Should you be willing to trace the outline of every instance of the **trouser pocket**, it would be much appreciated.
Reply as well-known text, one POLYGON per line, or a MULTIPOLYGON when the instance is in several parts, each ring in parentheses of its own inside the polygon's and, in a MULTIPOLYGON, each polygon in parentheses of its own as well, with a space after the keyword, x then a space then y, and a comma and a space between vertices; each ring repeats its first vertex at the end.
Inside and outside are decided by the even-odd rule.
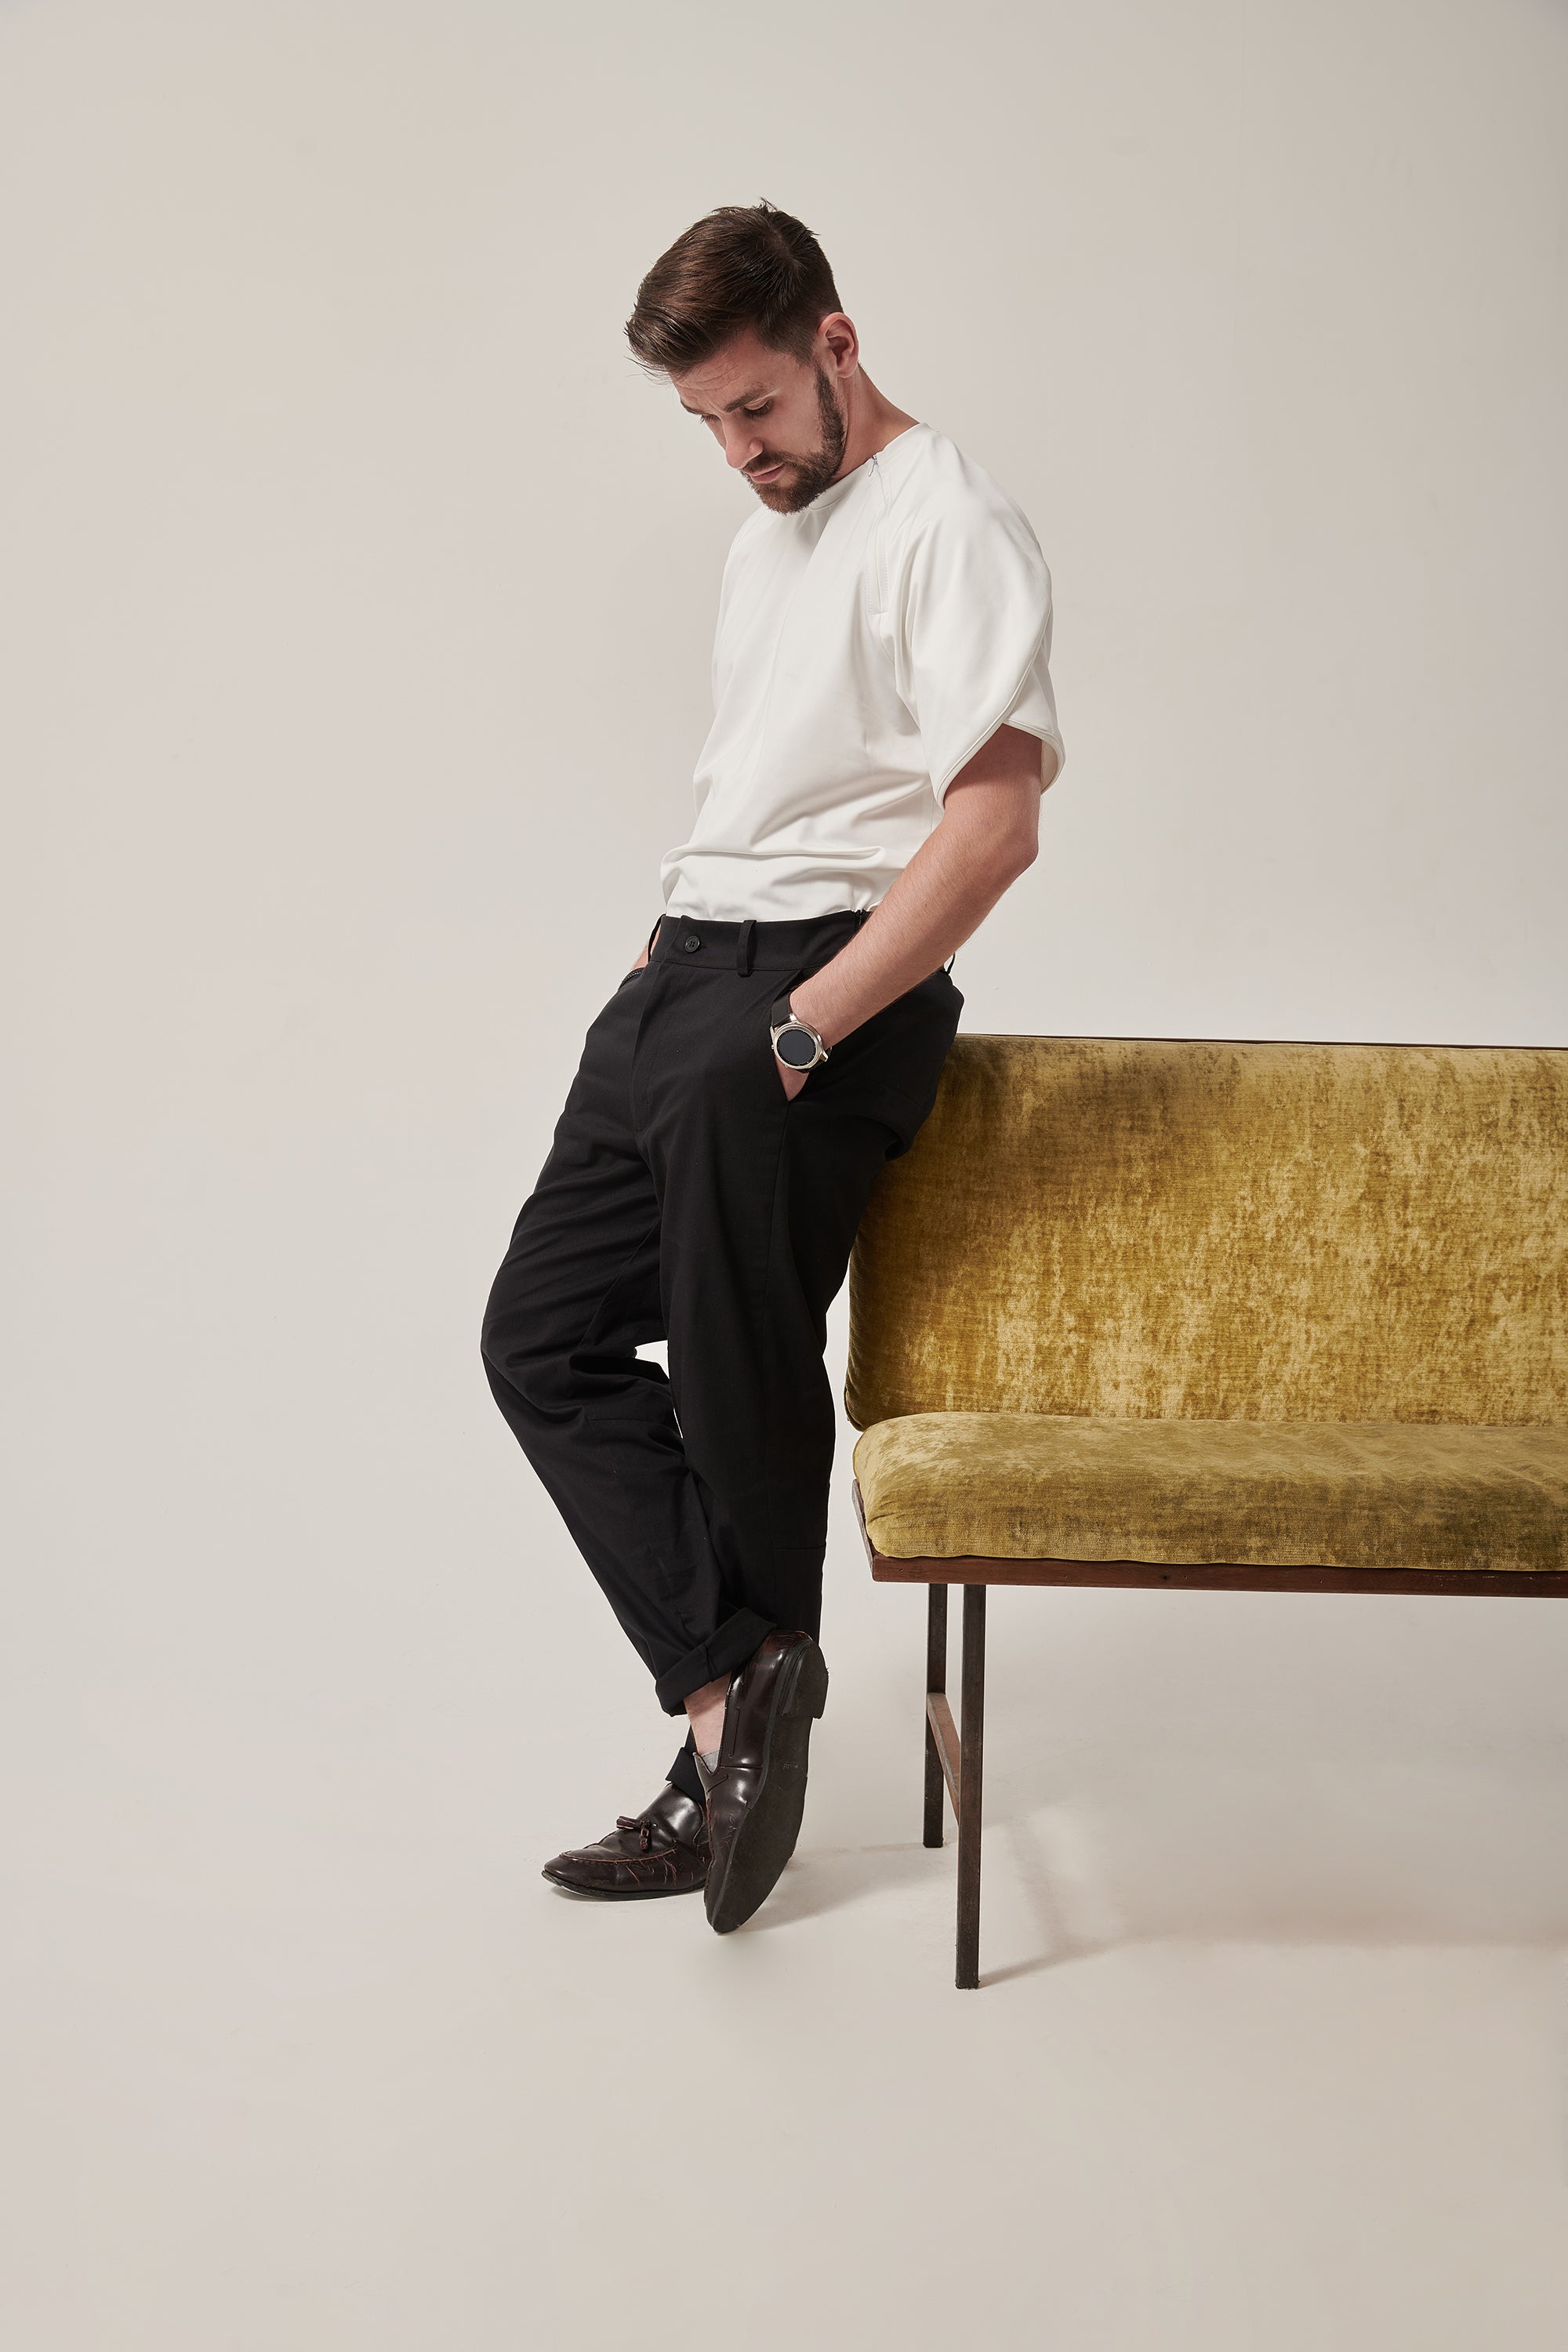
POLYGON ((942 1070, 956 1032, 964 998, 947 975, 939 969, 895 999, 833 1045, 828 1060, 814 1067, 793 1100, 798 1104, 872 1117, 892 1130, 888 1157, 906 1151, 934 1102, 942 1070))

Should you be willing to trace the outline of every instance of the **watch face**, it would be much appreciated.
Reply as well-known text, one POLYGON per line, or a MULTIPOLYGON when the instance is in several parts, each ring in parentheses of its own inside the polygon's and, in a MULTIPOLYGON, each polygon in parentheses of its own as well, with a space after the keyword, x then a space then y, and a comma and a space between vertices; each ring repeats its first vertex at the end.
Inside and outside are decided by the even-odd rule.
POLYGON ((776 1051, 779 1058, 793 1068, 802 1069, 811 1066, 816 1056, 816 1046, 811 1037, 799 1028, 784 1028, 777 1039, 776 1051))

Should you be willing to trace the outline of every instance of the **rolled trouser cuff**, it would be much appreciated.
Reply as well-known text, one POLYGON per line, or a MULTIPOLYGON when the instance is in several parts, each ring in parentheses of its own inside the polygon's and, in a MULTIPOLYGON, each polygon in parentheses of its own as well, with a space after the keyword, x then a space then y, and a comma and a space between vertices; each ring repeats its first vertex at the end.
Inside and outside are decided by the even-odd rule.
POLYGON ((671 1716, 681 1713, 686 1697, 722 1675, 731 1674, 747 1662, 769 1633, 775 1629, 773 1622, 749 1610, 741 1610, 725 1621, 705 1643, 694 1648, 655 1683, 656 1695, 663 1710, 671 1716))

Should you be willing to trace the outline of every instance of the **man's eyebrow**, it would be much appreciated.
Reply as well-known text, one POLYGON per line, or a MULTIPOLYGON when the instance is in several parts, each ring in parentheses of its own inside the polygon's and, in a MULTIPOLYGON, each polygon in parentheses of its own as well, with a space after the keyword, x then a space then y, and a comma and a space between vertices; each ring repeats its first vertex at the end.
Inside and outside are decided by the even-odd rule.
MULTIPOLYGON (((768 387, 750 390, 726 404, 721 413, 728 414, 750 405, 763 398, 772 396, 768 387)), ((692 407, 682 399, 680 405, 688 413, 700 415, 706 412, 692 407)))

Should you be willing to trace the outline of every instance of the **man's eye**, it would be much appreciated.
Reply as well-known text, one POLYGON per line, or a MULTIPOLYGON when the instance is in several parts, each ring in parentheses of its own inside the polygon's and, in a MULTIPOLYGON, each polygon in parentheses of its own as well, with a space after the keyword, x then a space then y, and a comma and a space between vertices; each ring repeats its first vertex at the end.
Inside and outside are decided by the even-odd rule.
POLYGON ((742 412, 749 418, 759 418, 769 413, 772 404, 771 400, 752 408, 748 408, 742 412))

